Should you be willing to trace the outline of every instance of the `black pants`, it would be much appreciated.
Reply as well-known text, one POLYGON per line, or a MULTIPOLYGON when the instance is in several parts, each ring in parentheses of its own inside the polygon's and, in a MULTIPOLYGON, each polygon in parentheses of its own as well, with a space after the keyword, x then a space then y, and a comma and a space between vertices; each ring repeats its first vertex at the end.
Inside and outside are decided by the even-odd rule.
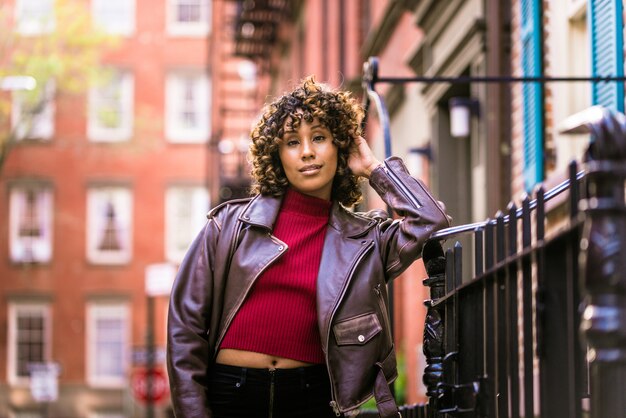
POLYGON ((280 369, 270 370, 266 369, 246 368, 217 364, 212 367, 209 378, 209 403, 215 418, 337 418, 329 404, 331 400, 331 388, 325 365, 296 368, 292 369, 280 369))

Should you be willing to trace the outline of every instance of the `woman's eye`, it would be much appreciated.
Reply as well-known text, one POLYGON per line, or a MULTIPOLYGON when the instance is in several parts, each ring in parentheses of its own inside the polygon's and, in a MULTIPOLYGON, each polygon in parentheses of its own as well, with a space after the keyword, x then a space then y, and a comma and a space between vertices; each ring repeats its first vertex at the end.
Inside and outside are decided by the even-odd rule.
POLYGON ((290 139, 288 141, 287 139, 286 145, 292 147, 290 146, 294 146, 298 144, 300 142, 296 139, 290 139))
POLYGON ((325 136, 321 135, 319 135, 314 137, 314 141, 319 142, 323 142, 325 140, 325 136))

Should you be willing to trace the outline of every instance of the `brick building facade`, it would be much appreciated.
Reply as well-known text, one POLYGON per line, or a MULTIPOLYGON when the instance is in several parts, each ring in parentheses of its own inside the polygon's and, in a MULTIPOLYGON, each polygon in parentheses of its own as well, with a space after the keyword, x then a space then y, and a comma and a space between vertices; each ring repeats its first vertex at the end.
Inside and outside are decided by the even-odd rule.
MULTIPOLYGON (((133 2, 92 0, 90 9, 95 22, 121 38, 118 48, 106 54, 103 66, 113 70, 108 82, 78 96, 55 92, 53 103, 11 153, 0 174, 0 357, 0 418, 41 416, 43 407, 33 399, 28 386, 28 362, 52 362, 60 366, 59 399, 47 409, 50 416, 118 418, 145 414, 145 408, 132 397, 131 378, 143 365, 147 333, 146 267, 177 264, 210 205, 247 194, 248 181, 246 155, 250 127, 265 102, 296 85, 306 74, 361 95, 362 64, 371 56, 379 56, 381 76, 465 77, 528 75, 525 38, 530 32, 541 47, 539 75, 591 75, 600 51, 589 42, 598 24, 585 18, 596 13, 597 2, 558 0, 456 0, 442 3, 434 0, 269 0, 253 2, 232 0, 137 0, 133 2), (526 29, 529 23, 542 28, 533 32, 526 29)), ((429 183, 436 196, 446 202, 456 224, 481 221, 540 181, 557 182, 559 169, 582 151, 587 137, 565 138, 558 131, 564 117, 603 100, 623 111, 623 96, 613 90, 597 97, 585 84, 547 84, 538 97, 520 84, 410 83, 378 86, 391 113, 392 152, 409 162, 413 174, 429 183), (475 104, 468 133, 456 138, 450 131, 450 101, 460 98, 475 104), (529 102, 540 107, 540 135, 529 135, 529 102), (530 158, 525 149, 531 139, 541 158, 530 158)), ((420 281, 426 275, 419 260, 395 282, 395 343, 405 361, 406 403, 424 401, 422 341, 425 291, 420 281)), ((11 0, 15 14, 15 31, 43 31, 27 17, 43 14, 52 1, 11 0)), ((614 12, 602 18, 615 25, 615 75, 623 75, 623 1, 609 0, 614 12)), ((154 340, 159 354, 165 341, 166 295, 155 299, 154 340)), ((375 112, 368 121, 366 137, 380 159, 385 153, 375 112)), ((366 200, 358 209, 382 207, 382 202, 366 187, 366 200)), ((167 415, 167 400, 154 411, 160 416, 167 415)))
MULTIPOLYGON (((210 203, 208 143, 212 133, 213 82, 209 67, 212 8, 209 0, 189 1, 169 0, 89 1, 89 13, 94 24, 120 38, 115 49, 105 53, 102 65, 111 71, 105 81, 76 96, 56 91, 47 105, 53 109, 35 122, 9 154, 0 178, 0 417, 125 417, 145 415, 143 404, 134 398, 133 377, 144 368, 148 328, 145 280, 149 265, 177 265, 187 246, 204 221, 210 203), (59 365, 58 399, 48 405, 36 402, 30 390, 29 364, 43 362, 59 365)), ((53 12, 53 1, 14 0, 2 6, 15 16, 13 31, 28 31, 31 37, 46 36, 48 29, 35 19, 53 12)), ((157 296, 154 305, 154 339, 157 355, 157 369, 163 370, 162 354, 165 341, 166 296, 157 296)), ((156 406, 155 416, 166 416, 167 399, 156 406)), ((161 269, 167 280, 169 270, 161 269)), ((3 126, 3 136, 11 127, 3 126)))

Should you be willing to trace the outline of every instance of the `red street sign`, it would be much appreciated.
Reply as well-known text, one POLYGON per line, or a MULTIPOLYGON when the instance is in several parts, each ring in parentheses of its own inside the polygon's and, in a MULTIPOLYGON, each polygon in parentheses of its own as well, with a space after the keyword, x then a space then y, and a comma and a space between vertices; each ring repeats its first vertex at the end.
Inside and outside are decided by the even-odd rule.
MULTIPOLYGON (((148 378, 149 374, 147 369, 141 368, 134 371, 131 376, 131 386, 133 397, 138 401, 144 403, 149 403, 148 388, 148 378)), ((153 403, 156 403, 164 400, 169 393, 169 384, 165 374, 162 370, 154 368, 150 374, 151 378, 151 395, 150 397, 153 403)))

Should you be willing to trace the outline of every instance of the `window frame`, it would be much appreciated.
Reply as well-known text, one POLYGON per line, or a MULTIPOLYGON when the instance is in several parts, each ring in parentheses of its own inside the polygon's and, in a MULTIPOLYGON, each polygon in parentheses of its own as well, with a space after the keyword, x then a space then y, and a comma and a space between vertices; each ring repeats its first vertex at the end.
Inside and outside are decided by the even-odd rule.
POLYGON ((212 89, 211 80, 208 74, 202 70, 179 70, 167 73, 165 84, 165 120, 166 122, 165 133, 167 141, 171 143, 205 143, 209 140, 211 128, 211 95, 212 89), (184 83, 191 81, 194 86, 192 90, 195 92, 204 92, 205 94, 198 95, 195 104, 195 113, 198 118, 198 123, 196 127, 190 128, 185 128, 179 121, 179 115, 183 110, 184 83))
POLYGON ((85 368, 87 384, 91 387, 116 389, 125 387, 128 383, 128 372, 130 365, 130 351, 132 319, 131 316, 132 312, 128 303, 123 301, 89 301, 86 307, 86 335, 85 342, 86 346, 85 350, 86 356, 85 368), (95 341, 97 329, 95 321, 100 318, 105 317, 106 311, 117 312, 121 312, 119 314, 108 316, 122 319, 123 328, 121 338, 122 342, 121 365, 122 372, 120 376, 104 376, 96 374, 96 360, 100 351, 94 347, 97 342, 95 341))
POLYGON ((101 23, 103 22, 97 18, 101 15, 98 8, 108 4, 112 4, 111 0, 91 0, 91 11, 94 24, 108 34, 118 35, 128 37, 134 34, 136 30, 136 4, 135 0, 117 0, 123 5, 127 5, 129 15, 127 25, 123 26, 115 25, 115 21, 113 22, 101 23))
POLYGON ((180 2, 186 0, 168 0, 165 2, 166 6, 166 17, 167 15, 166 31, 168 35, 176 37, 205 37, 209 35, 211 31, 212 7, 212 0, 199 0, 200 6, 201 20, 197 22, 181 22, 177 20, 177 9, 180 2))
MULTIPOLYGON (((12 93, 11 116, 11 126, 12 132, 15 132, 15 139, 18 141, 37 141, 48 142, 54 137, 56 128, 55 124, 56 110, 55 98, 56 90, 56 84, 54 80, 49 80, 39 93, 39 96, 43 98, 46 102, 40 112, 31 116, 30 125, 26 126, 21 125, 22 121, 22 117, 29 92, 22 92, 16 91, 12 93)), ((38 97, 35 101, 39 100, 38 97)))
POLYGON ((9 223, 8 227, 9 257, 12 263, 30 263, 45 264, 51 262, 53 255, 53 233, 54 197, 52 187, 46 184, 23 182, 17 182, 9 185, 9 223), (38 207, 39 224, 43 231, 41 235, 36 238, 19 236, 19 230, 22 219, 19 215, 20 211, 21 199, 20 194, 26 194, 29 190, 33 190, 36 194, 36 201, 35 203, 38 207), (21 248, 31 246, 32 258, 26 259, 24 254, 20 255, 24 250, 21 248))
POLYGON ((170 262, 177 264, 181 263, 187 250, 189 245, 201 230, 206 221, 206 215, 210 207, 210 194, 206 187, 198 185, 172 185, 167 188, 165 192, 165 238, 164 243, 165 259, 170 262), (184 249, 178 248, 175 244, 177 240, 172 235, 173 231, 181 231, 180 220, 176 215, 173 200, 180 199, 179 193, 185 191, 191 191, 191 201, 182 203, 183 205, 191 208, 191 212, 187 219, 189 223, 189 232, 187 247, 184 249))
POLYGON ((90 142, 109 143, 126 142, 132 138, 134 125, 134 75, 131 71, 120 69, 112 72, 110 79, 105 81, 101 84, 90 88, 88 96, 88 105, 87 136, 90 142), (110 128, 102 125, 97 113, 100 108, 101 102, 105 101, 102 97, 102 91, 110 86, 113 79, 119 77, 120 88, 118 90, 120 97, 119 102, 120 126, 110 128))
POLYGON ((20 311, 27 312, 40 311, 43 324, 43 334, 44 344, 42 356, 42 362, 48 362, 52 357, 52 324, 50 303, 46 302, 27 301, 21 302, 11 301, 8 305, 8 331, 7 364, 7 380, 9 385, 17 387, 27 387, 30 382, 30 377, 19 376, 18 373, 17 341, 18 325, 17 321, 20 311))
POLYGON ((24 36, 36 36, 50 34, 56 29, 56 20, 54 10, 54 0, 16 0, 15 5, 15 12, 16 32, 24 36), (50 10, 50 15, 40 20, 32 19, 31 11, 23 8, 27 7, 25 3, 29 5, 49 6, 50 10))
POLYGON ((111 185, 90 185, 87 190, 87 203, 86 254, 88 262, 97 265, 125 265, 132 261, 133 253, 133 195, 132 190, 129 186, 111 185), (124 247, 116 252, 103 251, 97 248, 101 237, 99 230, 102 221, 97 218, 98 209, 102 208, 99 201, 106 194, 111 194, 114 196, 110 199, 117 201, 116 213, 118 221, 121 223, 121 229, 126 235, 119 236, 120 244, 124 247), (122 207, 120 212, 120 205, 127 205, 126 208, 122 207))

